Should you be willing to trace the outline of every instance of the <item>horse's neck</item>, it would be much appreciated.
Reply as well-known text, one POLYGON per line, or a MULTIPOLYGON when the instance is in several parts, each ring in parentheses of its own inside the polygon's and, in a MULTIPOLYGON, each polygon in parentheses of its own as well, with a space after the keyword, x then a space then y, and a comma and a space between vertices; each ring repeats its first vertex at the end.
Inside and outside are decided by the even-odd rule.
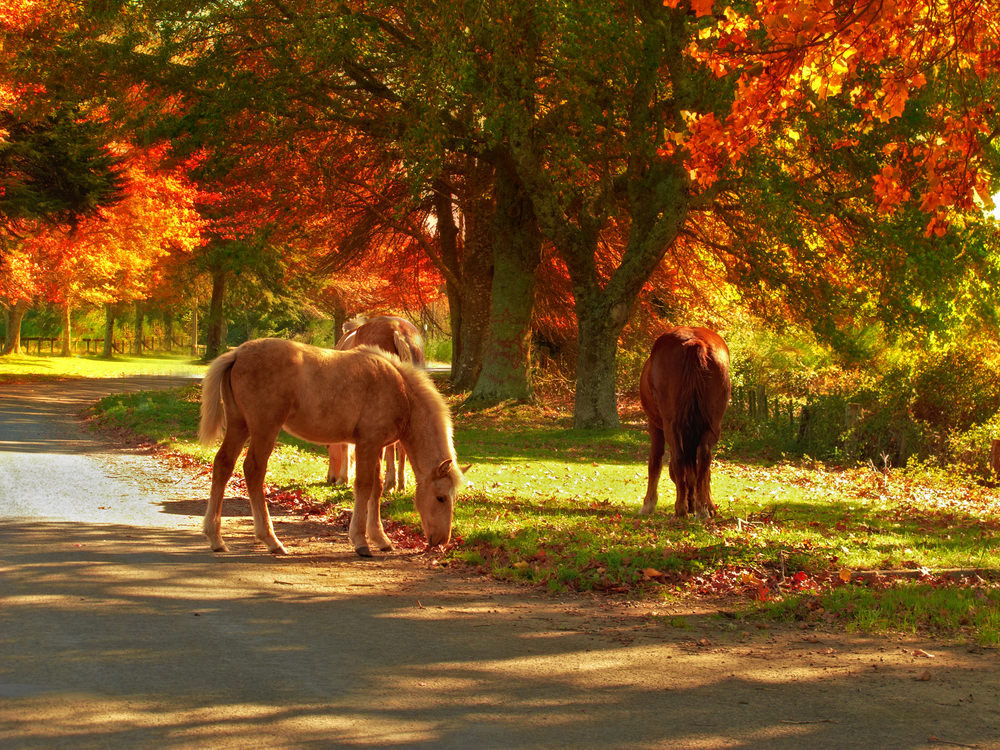
POLYGON ((416 475, 422 477, 430 475, 443 460, 455 458, 447 423, 428 400, 410 397, 411 411, 407 433, 403 439, 404 447, 416 475))

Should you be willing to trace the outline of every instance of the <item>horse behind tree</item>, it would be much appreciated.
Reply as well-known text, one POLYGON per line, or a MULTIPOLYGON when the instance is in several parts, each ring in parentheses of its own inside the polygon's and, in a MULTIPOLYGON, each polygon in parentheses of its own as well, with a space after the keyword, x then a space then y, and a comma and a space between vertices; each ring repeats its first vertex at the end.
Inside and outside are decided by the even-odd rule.
MULTIPOLYGON (((374 346, 395 355, 402 361, 423 367, 425 362, 424 343, 419 331, 413 324, 402 318, 391 316, 380 316, 365 320, 352 320, 344 325, 345 334, 337 344, 336 349, 345 350, 364 345, 374 346)), ((384 448, 385 469, 383 492, 397 489, 401 491, 405 489, 405 450, 399 442, 384 448)), ((350 446, 346 443, 335 443, 328 446, 329 463, 326 481, 335 484, 349 484, 352 459, 350 446)))
POLYGON ((454 501, 464 478, 456 463, 449 409, 425 372, 375 348, 365 346, 346 351, 327 350, 281 339, 261 339, 248 342, 214 360, 203 382, 199 437, 205 443, 215 439, 222 429, 224 408, 226 432, 213 464, 212 486, 203 528, 214 551, 226 551, 221 535, 221 507, 224 491, 245 442, 250 441, 243 467, 254 521, 255 534, 273 553, 286 554, 283 544, 276 538, 263 494, 263 482, 269 457, 281 429, 312 443, 354 442, 357 451, 354 502, 349 537, 359 555, 370 556, 369 540, 384 552, 393 548, 381 524, 379 503, 382 492, 380 461, 383 447, 400 440, 407 452, 416 478, 415 503, 429 545, 444 544, 450 540, 454 501))
POLYGON ((640 400, 647 417, 651 443, 648 464, 648 486, 640 514, 650 514, 655 509, 665 444, 670 447, 669 474, 676 488, 675 514, 679 517, 695 512, 701 517, 713 516, 716 511, 710 491, 712 450, 720 437, 722 420, 731 396, 728 348, 721 336, 706 328, 676 327, 661 335, 654 344, 640 376, 640 400))

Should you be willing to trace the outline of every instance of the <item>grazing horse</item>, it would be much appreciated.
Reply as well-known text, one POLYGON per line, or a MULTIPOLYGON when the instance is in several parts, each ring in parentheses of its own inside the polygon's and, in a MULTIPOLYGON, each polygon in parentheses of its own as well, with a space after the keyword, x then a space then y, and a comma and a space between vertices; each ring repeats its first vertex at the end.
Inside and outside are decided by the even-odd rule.
MULTIPOLYGON (((424 343, 418 329, 406 319, 390 316, 379 316, 363 322, 350 321, 344 325, 345 334, 337 344, 336 349, 345 350, 364 345, 375 346, 398 357, 402 361, 424 367, 424 343)), ((384 449, 385 469, 383 492, 395 489, 405 490, 405 450, 399 442, 384 449)), ((352 458, 350 446, 344 442, 328 445, 329 463, 326 481, 336 484, 348 484, 352 458)))
POLYGON ((720 436, 722 419, 730 400, 729 353, 726 343, 716 332, 704 328, 676 327, 661 335, 654 344, 640 376, 640 396, 642 407, 647 416, 651 444, 648 465, 648 486, 640 514, 652 514, 656 504, 665 443, 670 447, 669 474, 676 487, 675 514, 682 517, 693 512, 703 518, 715 515, 716 508, 711 499, 710 470, 713 448, 720 436))
POLYGON ((405 447, 416 477, 415 503, 427 542, 432 546, 450 541, 454 501, 464 479, 455 458, 449 409, 425 372, 371 346, 344 351, 327 350, 281 339, 257 339, 216 358, 203 381, 199 438, 208 443, 220 434, 225 410, 225 435, 213 463, 212 487, 203 526, 213 551, 227 551, 221 536, 221 507, 224 491, 245 442, 250 441, 243 467, 254 520, 255 535, 275 554, 287 553, 275 535, 262 489, 268 460, 281 428, 304 440, 320 444, 349 441, 356 445, 357 463, 349 537, 358 555, 371 556, 368 540, 384 552, 393 548, 381 524, 379 503, 382 492, 380 466, 383 447, 399 440, 405 447))

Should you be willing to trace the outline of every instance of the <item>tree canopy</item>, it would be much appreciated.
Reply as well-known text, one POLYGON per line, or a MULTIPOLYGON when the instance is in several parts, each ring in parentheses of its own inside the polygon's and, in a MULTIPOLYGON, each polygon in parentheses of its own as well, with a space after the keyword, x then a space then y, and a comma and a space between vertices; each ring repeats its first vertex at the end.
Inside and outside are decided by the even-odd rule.
MULTIPOLYGON (((26 3, 2 19, 8 37, 9 87, 73 105, 81 127, 111 127, 124 143, 169 146, 168 156, 198 188, 207 267, 246 265, 265 247, 281 284, 337 306, 381 287, 401 305, 444 291, 449 299, 460 379, 476 404, 530 396, 532 310, 561 311, 576 352, 576 424, 595 427, 616 424, 615 374, 617 345, 639 302, 654 300, 660 310, 681 310, 692 288, 756 309, 766 319, 803 322, 849 354, 854 330, 873 324, 909 335, 995 314, 998 264, 995 222, 985 217, 995 186, 1000 15, 988 2, 918 0, 831 2, 680 0, 569 4, 540 0, 399 3, 254 0, 239 2, 113 1, 49 9, 26 3), (68 76, 67 59, 84 75, 68 76)), ((83 203, 101 201, 100 179, 113 173, 80 155, 56 157, 67 172, 86 175, 83 203)), ((58 204, 8 188, 10 203, 58 214, 58 204)), ((8 129, 0 156, 26 150, 8 129)))

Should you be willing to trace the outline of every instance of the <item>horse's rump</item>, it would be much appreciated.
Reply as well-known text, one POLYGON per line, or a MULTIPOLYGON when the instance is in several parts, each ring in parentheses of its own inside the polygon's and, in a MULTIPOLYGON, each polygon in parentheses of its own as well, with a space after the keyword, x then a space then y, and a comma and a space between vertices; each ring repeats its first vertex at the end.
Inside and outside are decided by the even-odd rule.
POLYGON ((654 407, 661 427, 671 433, 680 456, 685 462, 694 463, 698 449, 707 435, 710 445, 718 441, 722 417, 729 400, 730 393, 728 351, 720 336, 706 329, 678 327, 667 332, 657 339, 643 373, 641 392, 647 392, 643 397, 644 408, 654 407))
POLYGON ((393 316, 379 316, 368 320, 348 332, 335 347, 341 350, 366 345, 375 346, 387 352, 396 354, 402 361, 420 366, 424 365, 424 345, 422 336, 416 326, 405 319, 393 316))

